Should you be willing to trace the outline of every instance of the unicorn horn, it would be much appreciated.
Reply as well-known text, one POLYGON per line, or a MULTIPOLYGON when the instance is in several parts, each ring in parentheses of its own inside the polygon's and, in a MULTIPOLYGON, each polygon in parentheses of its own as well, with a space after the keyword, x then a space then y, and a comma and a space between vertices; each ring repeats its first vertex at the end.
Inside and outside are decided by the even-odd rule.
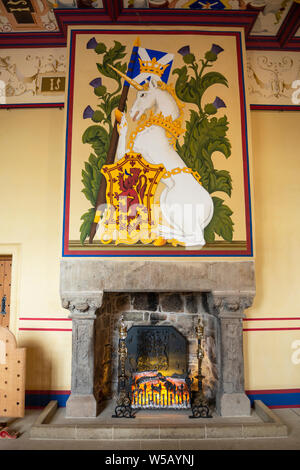
POLYGON ((145 90, 144 89, 144 87, 134 80, 129 77, 125 74, 120 71, 111 65, 110 64, 106 64, 111 68, 123 78, 128 82, 136 89, 139 91, 145 90))

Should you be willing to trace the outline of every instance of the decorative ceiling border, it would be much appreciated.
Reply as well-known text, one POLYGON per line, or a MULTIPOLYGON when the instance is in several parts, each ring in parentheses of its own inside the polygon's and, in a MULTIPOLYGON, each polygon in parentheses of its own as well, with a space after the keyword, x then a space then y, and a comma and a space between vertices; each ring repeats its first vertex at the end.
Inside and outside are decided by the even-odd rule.
MULTIPOLYGON (((0 104, 0 109, 15 109, 38 108, 64 108, 65 104, 63 101, 59 103, 34 103, 12 104, 0 104)), ((250 110, 253 111, 300 111, 300 106, 292 105, 250 105, 250 110)))
POLYGON ((192 15, 190 10, 184 9, 174 9, 170 10, 160 9, 130 9, 122 7, 122 0, 113 0, 115 14, 116 19, 119 24, 163 24, 182 25, 225 27, 243 27, 245 31, 245 35, 247 38, 258 16, 259 11, 239 10, 193 10, 192 15))
POLYGON ((295 37, 297 30, 300 26, 300 3, 293 3, 276 36, 261 36, 249 35, 246 39, 246 48, 249 50, 257 50, 261 49, 266 50, 283 50, 300 51, 300 37, 295 37))
POLYGON ((300 26, 300 3, 294 3, 291 7, 276 36, 249 35, 258 15, 259 11, 233 10, 201 10, 193 11, 193 15, 189 10, 163 10, 159 9, 151 10, 127 9, 123 8, 121 0, 103 0, 104 9, 55 9, 54 12, 59 28, 58 32, 1 33, 0 38, 0 48, 41 47, 66 47, 68 26, 81 25, 119 24, 134 25, 168 25, 168 24, 185 26, 190 25, 199 26, 240 27, 244 28, 247 50, 283 50, 300 51, 300 37, 294 36, 300 26))

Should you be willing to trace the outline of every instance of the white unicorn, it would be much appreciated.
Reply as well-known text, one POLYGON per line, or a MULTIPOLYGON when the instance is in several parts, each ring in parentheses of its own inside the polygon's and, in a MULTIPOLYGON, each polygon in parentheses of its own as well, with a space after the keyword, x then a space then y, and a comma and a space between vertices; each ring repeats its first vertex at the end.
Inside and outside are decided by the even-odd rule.
MULTIPOLYGON (((213 202, 209 194, 188 170, 184 162, 172 146, 164 128, 159 123, 146 126, 137 132, 131 150, 142 155, 145 160, 153 164, 163 164, 170 177, 163 179, 165 186, 160 196, 160 207, 164 221, 158 227, 158 237, 163 240, 175 239, 191 249, 202 248, 205 244, 203 231, 213 217, 213 202)), ((152 78, 149 83, 148 87, 135 86, 134 79, 129 82, 139 90, 136 99, 130 111, 130 116, 133 121, 137 121, 149 110, 154 110, 154 116, 160 116, 162 120, 166 119, 173 122, 180 117, 180 111, 175 99, 167 89, 162 89, 159 82, 152 78)), ((119 127, 119 141, 115 160, 122 158, 128 150, 126 146, 128 127, 125 112, 121 119, 119 127)))

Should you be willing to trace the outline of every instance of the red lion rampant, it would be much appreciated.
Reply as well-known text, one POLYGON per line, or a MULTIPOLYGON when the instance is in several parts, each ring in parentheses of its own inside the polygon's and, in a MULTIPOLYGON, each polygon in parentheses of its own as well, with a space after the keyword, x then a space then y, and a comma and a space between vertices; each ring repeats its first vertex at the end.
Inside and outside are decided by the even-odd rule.
POLYGON ((143 201, 147 184, 147 177, 144 175, 140 175, 142 170, 137 168, 131 168, 129 174, 125 168, 125 176, 123 172, 120 172, 118 177, 121 193, 115 193, 115 197, 119 200, 121 198, 127 198, 127 212, 128 216, 134 217, 136 214, 136 205, 143 204, 143 201), (124 177, 127 175, 127 178, 124 177))

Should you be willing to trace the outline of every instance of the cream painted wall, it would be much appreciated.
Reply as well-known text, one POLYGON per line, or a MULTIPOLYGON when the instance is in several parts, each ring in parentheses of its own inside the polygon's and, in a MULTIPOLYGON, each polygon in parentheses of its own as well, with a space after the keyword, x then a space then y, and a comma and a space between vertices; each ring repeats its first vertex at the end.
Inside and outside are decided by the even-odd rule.
MULTIPOLYGON (((28 348, 26 389, 53 389, 69 387, 71 348, 71 333, 54 331, 48 332, 36 330, 36 328, 58 328, 57 323, 52 321, 36 321, 20 320, 20 318, 67 318, 68 312, 61 307, 59 293, 59 261, 61 253, 64 155, 64 112, 58 109, 18 109, 18 110, 0 110, 1 173, 0 198, 1 228, 0 233, 0 252, 13 252, 13 268, 18 273, 12 281, 13 297, 16 304, 12 315, 10 327, 17 338, 19 346, 28 348), (18 328, 31 328, 24 332, 18 328)), ((70 329, 70 322, 59 322, 59 329, 66 323, 70 329)))
MULTIPOLYGON (((1 175, 0 194, 1 229, 0 234, 0 253, 13 253, 13 264, 11 329, 16 334, 19 347, 28 347, 26 390, 70 390, 71 373, 71 323, 67 318, 69 313, 61 307, 59 295, 59 261, 61 253, 63 189, 64 153, 64 113, 58 109, 36 109, 0 110, 1 175)), ((300 327, 299 321, 287 320, 267 321, 266 318, 281 318, 300 317, 300 293, 298 276, 300 260, 299 234, 300 224, 299 212, 300 190, 299 180, 300 166, 299 144, 300 112, 273 112, 257 111, 251 113, 253 141, 253 167, 256 237, 256 266, 257 294, 253 307, 246 312, 248 318, 261 320, 244 322, 244 329, 300 327)), ((299 387, 300 364, 292 362, 293 345, 300 337, 300 330, 244 331, 246 386, 248 390, 281 388, 286 389, 299 387)))
POLYGON ((256 276, 257 282, 257 292, 254 304, 251 310, 251 316, 295 316, 300 315, 300 299, 299 278, 300 248, 299 244, 300 222, 299 212, 300 194, 299 176, 300 172, 300 112, 283 112, 251 111, 251 118, 253 141, 253 180, 255 195, 256 254, 257 260, 256 276))
POLYGON ((300 340, 300 330, 293 330, 289 328, 300 328, 300 295, 299 282, 300 248, 299 244, 300 222, 299 210, 300 196, 299 176, 300 172, 300 112, 283 112, 251 111, 253 143, 253 177, 255 209, 254 213, 256 236, 256 287, 257 291, 253 307, 246 312, 248 318, 259 318, 259 321, 244 321, 244 328, 252 331, 244 331, 246 390, 299 388, 300 380, 300 363, 295 363, 292 358, 295 351, 295 341, 300 340), (294 318, 298 316, 298 320, 281 320, 281 318, 294 318), (279 320, 267 320, 275 317, 279 320))

